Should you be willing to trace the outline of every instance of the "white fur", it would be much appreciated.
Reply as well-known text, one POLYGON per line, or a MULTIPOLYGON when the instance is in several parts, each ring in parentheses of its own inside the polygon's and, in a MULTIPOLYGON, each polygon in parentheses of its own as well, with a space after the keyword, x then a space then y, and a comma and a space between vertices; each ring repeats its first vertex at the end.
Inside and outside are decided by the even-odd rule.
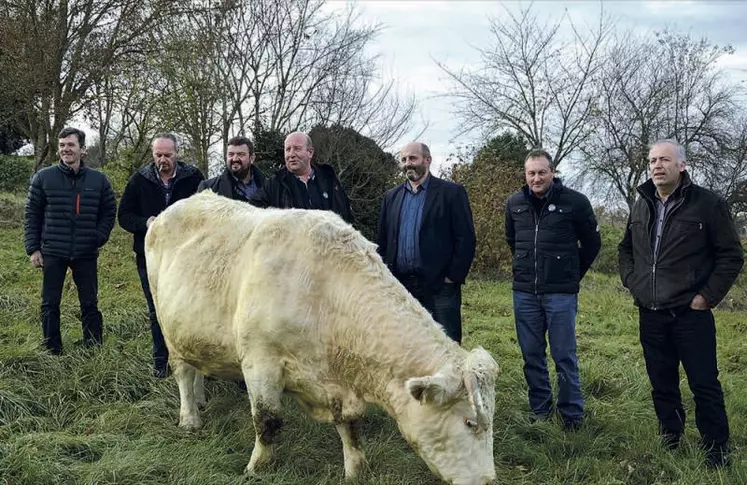
MULTIPOLYGON (((341 424, 362 416, 367 402, 379 405, 395 418, 405 437, 436 474, 450 483, 467 485, 491 483, 494 476, 492 429, 497 363, 481 348, 468 352, 449 339, 425 309, 401 286, 384 265, 374 246, 334 213, 322 211, 259 209, 205 191, 175 204, 158 216, 147 232, 145 245, 148 273, 156 308, 179 385, 181 400, 180 425, 195 428, 201 425, 196 401, 202 388, 191 369, 222 378, 245 378, 253 408, 279 409, 281 392, 290 394, 316 419, 336 422, 343 442, 346 478, 356 477, 366 457, 353 446, 349 429, 341 424), (468 397, 464 380, 474 375, 480 395, 468 397), (413 389, 425 390, 424 399, 413 398, 413 389), (479 422, 480 427, 468 427, 464 421, 479 422)), ((272 447, 260 444, 258 435, 247 472, 252 473, 273 458, 272 447)))

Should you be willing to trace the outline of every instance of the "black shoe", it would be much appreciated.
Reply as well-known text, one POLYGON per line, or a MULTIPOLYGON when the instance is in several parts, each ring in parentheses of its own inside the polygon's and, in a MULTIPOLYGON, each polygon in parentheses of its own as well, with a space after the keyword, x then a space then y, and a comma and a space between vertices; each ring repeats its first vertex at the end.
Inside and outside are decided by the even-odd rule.
POLYGON ((582 428, 584 422, 583 418, 577 418, 575 419, 563 419, 563 429, 566 431, 573 432, 577 431, 582 428))
POLYGON ((672 451, 676 450, 679 446, 681 441, 681 433, 675 433, 663 432, 661 436, 662 443, 665 449, 672 451))
POLYGON ((50 354, 56 356, 60 356, 64 354, 63 349, 63 348, 59 347, 61 348, 45 348, 50 354))
POLYGON ((706 451, 706 458, 705 462, 707 467, 711 469, 723 468, 727 468, 731 466, 730 453, 728 445, 715 445, 706 451))
POLYGON ((537 414, 533 413, 529 415, 529 419, 530 423, 534 424, 539 423, 543 423, 548 421, 552 418, 550 413, 544 414, 537 414))
POLYGON ((169 377, 171 373, 169 368, 167 364, 166 366, 157 366, 153 368, 153 376, 156 378, 161 379, 169 377))

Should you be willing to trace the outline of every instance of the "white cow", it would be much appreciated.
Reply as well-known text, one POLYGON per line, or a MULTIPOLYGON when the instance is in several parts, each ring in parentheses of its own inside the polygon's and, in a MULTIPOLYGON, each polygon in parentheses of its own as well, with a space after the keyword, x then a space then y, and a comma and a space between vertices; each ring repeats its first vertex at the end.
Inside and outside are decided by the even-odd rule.
POLYGON ((494 381, 499 367, 488 352, 479 347, 469 352, 450 340, 429 314, 391 274, 370 242, 335 214, 325 211, 258 209, 206 191, 176 203, 157 217, 147 232, 145 247, 149 281, 181 397, 180 427, 200 428, 198 406, 204 403, 202 374, 228 379, 244 379, 248 388, 256 436, 255 445, 246 472, 252 475, 273 458, 273 440, 280 423, 281 393, 291 394, 315 419, 334 422, 343 444, 345 477, 355 478, 365 461, 356 430, 367 403, 374 403, 393 416, 406 439, 434 473, 449 483, 467 485, 491 483, 495 477, 493 450, 494 381))

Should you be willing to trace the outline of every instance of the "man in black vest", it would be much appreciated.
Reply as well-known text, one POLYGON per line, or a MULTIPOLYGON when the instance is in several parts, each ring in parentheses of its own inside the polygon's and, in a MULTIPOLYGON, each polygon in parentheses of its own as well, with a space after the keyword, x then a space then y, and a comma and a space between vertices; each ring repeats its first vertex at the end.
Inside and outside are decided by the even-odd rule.
POLYGON ((39 170, 31 180, 25 211, 25 249, 33 266, 43 270, 41 319, 43 328, 44 346, 54 355, 62 354, 63 346, 60 330, 60 302, 66 271, 69 266, 78 291, 83 331, 83 345, 87 347, 102 345, 103 328, 102 317, 97 305, 97 259, 100 248, 107 242, 114 224, 116 213, 116 200, 109 181, 103 173, 87 168, 81 158, 85 153, 85 132, 68 126, 59 133, 59 164, 39 170))
POLYGON ((198 191, 209 189, 218 194, 231 199, 247 202, 264 184, 264 176, 260 170, 253 165, 255 158, 252 141, 245 137, 234 137, 227 142, 226 166, 222 174, 204 181, 200 183, 198 191))
POLYGON ((528 386, 529 403, 535 418, 541 420, 548 418, 553 411, 553 399, 546 359, 547 338, 556 368, 558 386, 557 409, 566 430, 576 430, 582 425, 584 409, 576 350, 575 316, 577 311, 580 282, 601 250, 601 239, 597 222, 590 202, 584 195, 563 185, 556 177, 550 154, 541 149, 529 151, 524 164, 526 185, 508 198, 505 215, 505 237, 513 255, 513 300, 516 331, 524 362, 524 373, 528 386))
POLYGON ((133 233, 133 249, 136 255, 136 265, 148 308, 153 345, 154 377, 163 378, 168 375, 168 351, 158 321, 149 286, 144 250, 144 240, 147 228, 157 215, 177 201, 193 195, 204 178, 202 174, 196 167, 177 160, 178 147, 176 137, 168 132, 156 136, 152 143, 153 161, 135 173, 130 179, 121 198, 118 216, 119 225, 127 231, 133 233))
POLYGON ((427 145, 418 142, 407 144, 400 152, 399 165, 407 181, 386 192, 381 206, 378 241, 378 251, 394 275, 443 327, 447 335, 460 344, 462 335, 461 316, 461 286, 465 281, 474 257, 476 240, 471 209, 466 191, 462 185, 438 178, 430 173, 431 155, 427 145))

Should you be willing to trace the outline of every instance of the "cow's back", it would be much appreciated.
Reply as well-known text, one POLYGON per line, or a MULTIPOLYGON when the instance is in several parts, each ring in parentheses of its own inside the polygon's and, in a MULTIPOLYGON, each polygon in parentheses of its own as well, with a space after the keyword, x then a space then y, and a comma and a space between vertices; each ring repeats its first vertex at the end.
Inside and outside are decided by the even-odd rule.
POLYGON ((316 231, 310 225, 337 224, 339 218, 330 212, 309 217, 309 211, 258 209, 205 191, 173 205, 159 216, 150 227, 146 237, 146 255, 149 278, 159 321, 173 357, 186 361, 207 374, 234 379, 242 377, 240 363, 246 353, 259 353, 278 358, 304 354, 304 361, 315 361, 323 366, 321 344, 325 330, 319 327, 319 318, 326 310, 314 305, 323 305, 324 277, 317 274, 314 240, 303 236, 316 231))

